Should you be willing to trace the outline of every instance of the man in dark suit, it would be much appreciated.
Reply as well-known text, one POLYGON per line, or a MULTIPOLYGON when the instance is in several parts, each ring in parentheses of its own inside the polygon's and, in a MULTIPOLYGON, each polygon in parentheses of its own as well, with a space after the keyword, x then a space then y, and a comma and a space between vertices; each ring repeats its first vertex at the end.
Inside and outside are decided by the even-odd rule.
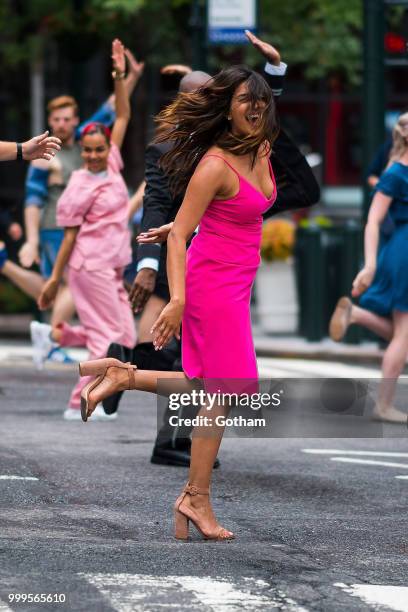
MULTIPOLYGON (((132 361, 142 369, 181 369, 180 344, 176 339, 162 351, 155 351, 151 342, 150 329, 169 299, 169 293, 166 269, 167 248, 165 244, 139 244, 137 271, 130 296, 135 312, 143 312, 139 329, 139 343, 135 348, 132 355, 118 345, 111 345, 108 355, 126 361, 132 361)), ((278 196, 273 206, 264 214, 265 218, 281 212, 310 206, 319 200, 320 191, 313 174, 304 157, 286 134, 280 129, 271 158, 277 183, 278 196)), ((171 148, 171 142, 163 144, 150 144, 146 151, 146 187, 143 205, 144 209, 141 231, 146 232, 152 228, 161 226, 173 221, 183 200, 183 194, 173 198, 169 191, 167 179, 160 167, 160 157, 171 148)), ((189 466, 190 450, 191 442, 189 437, 177 437, 177 431, 164 427, 159 432, 153 451, 151 462, 156 463, 189 466)), ((286 66, 280 60, 280 56, 275 48, 247 32, 249 40, 267 60, 264 74, 277 98, 281 93, 286 66)), ((211 76, 200 72, 193 72, 183 77, 180 83, 180 91, 193 91, 208 80, 211 76)), ((117 407, 121 394, 115 394, 103 402, 106 413, 114 412, 117 407)))

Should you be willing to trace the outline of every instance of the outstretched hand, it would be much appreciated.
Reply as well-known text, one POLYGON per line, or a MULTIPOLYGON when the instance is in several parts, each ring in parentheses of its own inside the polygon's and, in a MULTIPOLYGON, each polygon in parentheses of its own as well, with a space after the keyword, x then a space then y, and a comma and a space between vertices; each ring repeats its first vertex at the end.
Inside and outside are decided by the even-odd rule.
POLYGON ((125 52, 124 47, 122 43, 119 39, 114 39, 112 43, 112 57, 114 70, 116 70, 119 72, 124 73, 126 69, 126 63, 125 52))
POLYGON ((168 235, 172 228, 173 222, 163 225, 158 228, 150 228, 147 232, 143 232, 138 235, 136 240, 140 244, 148 244, 163 243, 167 241, 168 235))
POLYGON ((139 79, 142 75, 144 70, 145 64, 144 62, 138 62, 132 52, 127 48, 125 48, 125 55, 128 61, 129 72, 133 74, 136 79, 139 79))
POLYGON ((245 33, 249 41, 265 58, 269 63, 279 67, 281 60, 280 54, 277 49, 270 44, 263 41, 256 36, 248 30, 245 30, 245 33))
POLYGON ((180 304, 170 301, 165 307, 151 329, 151 333, 153 334, 153 344, 156 350, 160 350, 171 340, 174 335, 180 341, 180 328, 183 315, 184 307, 180 304))
POLYGON ((37 159, 44 159, 49 160, 61 149, 61 140, 53 136, 49 136, 49 131, 47 131, 42 134, 22 143, 22 147, 23 159, 30 161, 37 159))
POLYGON ((190 66, 179 64, 170 64, 161 68, 161 71, 160 69, 161 74, 177 74, 181 76, 184 76, 192 72, 192 68, 190 66))

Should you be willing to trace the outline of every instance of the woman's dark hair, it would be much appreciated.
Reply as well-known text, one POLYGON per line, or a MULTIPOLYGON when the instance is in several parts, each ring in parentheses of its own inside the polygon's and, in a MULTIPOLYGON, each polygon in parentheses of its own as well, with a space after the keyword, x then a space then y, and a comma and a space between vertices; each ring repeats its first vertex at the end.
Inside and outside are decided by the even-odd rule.
POLYGON ((91 122, 85 126, 82 130, 80 136, 81 141, 84 136, 88 135, 97 134, 102 134, 105 138, 108 145, 110 145, 111 133, 110 129, 102 123, 98 122, 91 122))
POLYGON ((236 155, 250 154, 252 163, 254 166, 260 146, 265 146, 265 154, 269 153, 278 131, 273 95, 270 88, 262 76, 244 66, 234 66, 223 70, 207 83, 192 93, 179 93, 176 99, 155 117, 158 127, 155 142, 174 141, 174 146, 161 158, 161 166, 167 175, 172 193, 179 193, 184 191, 198 163, 209 148, 215 145, 236 155), (245 135, 233 135, 227 117, 230 111, 231 103, 235 91, 243 82, 247 85, 247 98, 253 108, 260 100, 265 104, 260 119, 255 125, 252 133, 245 135))

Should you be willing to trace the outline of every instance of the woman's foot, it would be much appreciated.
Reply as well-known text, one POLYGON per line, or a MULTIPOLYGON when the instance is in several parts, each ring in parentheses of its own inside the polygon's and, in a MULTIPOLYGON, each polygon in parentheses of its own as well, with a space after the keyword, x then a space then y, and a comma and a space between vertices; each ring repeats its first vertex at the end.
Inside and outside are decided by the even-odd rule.
POLYGON ((215 517, 209 499, 209 494, 208 490, 198 488, 193 485, 188 484, 176 502, 175 507, 176 538, 181 539, 187 539, 188 535, 188 521, 191 521, 205 539, 224 540, 232 539, 236 536, 232 532, 220 526, 215 517))
POLYGON ((81 407, 82 419, 86 422, 96 408, 96 405, 106 398, 115 393, 129 389, 137 389, 135 376, 137 368, 135 365, 128 363, 123 363, 118 360, 109 358, 99 360, 79 363, 80 376, 95 375, 98 377, 83 388, 81 395, 81 407))
POLYGON ((345 296, 339 299, 329 324, 329 334, 332 340, 339 342, 343 339, 351 322, 352 304, 351 300, 345 296))
POLYGON ((386 407, 381 407, 378 405, 373 409, 372 420, 379 421, 388 423, 399 424, 403 424, 408 425, 408 415, 392 406, 386 407))

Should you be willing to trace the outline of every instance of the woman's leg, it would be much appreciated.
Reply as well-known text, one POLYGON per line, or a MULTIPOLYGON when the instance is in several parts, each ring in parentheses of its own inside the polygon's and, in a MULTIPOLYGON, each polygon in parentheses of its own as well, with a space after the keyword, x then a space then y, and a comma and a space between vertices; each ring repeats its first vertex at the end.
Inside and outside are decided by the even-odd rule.
POLYGON ((393 315, 394 333, 391 341, 384 354, 382 365, 382 379, 379 390, 378 404, 375 410, 375 416, 389 417, 400 422, 407 422, 407 415, 393 408, 393 404, 396 385, 399 377, 404 368, 408 353, 408 313, 404 312, 394 311, 393 315))
MULTIPOLYGON (((229 410, 227 406, 214 406, 210 413, 204 405, 198 412, 198 416, 210 416, 212 420, 209 425, 194 428, 193 432, 189 478, 189 484, 204 489, 209 489, 213 467, 220 445, 225 427, 216 425, 215 418, 219 415, 226 416, 229 410)), ((137 370, 133 373, 136 390, 167 396, 173 393, 190 393, 194 390, 202 389, 202 383, 198 380, 189 380, 183 372, 137 370)), ((183 499, 183 506, 190 508, 201 529, 206 533, 216 533, 219 529, 219 525, 214 515, 208 495, 185 495, 183 499)), ((111 393, 127 389, 129 381, 127 371, 116 367, 110 367, 101 383, 88 396, 94 405, 101 401, 111 393)))
POLYGON ((351 311, 350 324, 356 324, 364 327, 370 330, 382 338, 388 341, 393 337, 393 322, 390 318, 383 317, 372 312, 355 305, 353 305, 351 311))
POLYGON ((1 269, 2 274, 21 290, 36 301, 40 294, 44 284, 44 278, 38 273, 21 267, 9 260, 7 260, 1 269))

